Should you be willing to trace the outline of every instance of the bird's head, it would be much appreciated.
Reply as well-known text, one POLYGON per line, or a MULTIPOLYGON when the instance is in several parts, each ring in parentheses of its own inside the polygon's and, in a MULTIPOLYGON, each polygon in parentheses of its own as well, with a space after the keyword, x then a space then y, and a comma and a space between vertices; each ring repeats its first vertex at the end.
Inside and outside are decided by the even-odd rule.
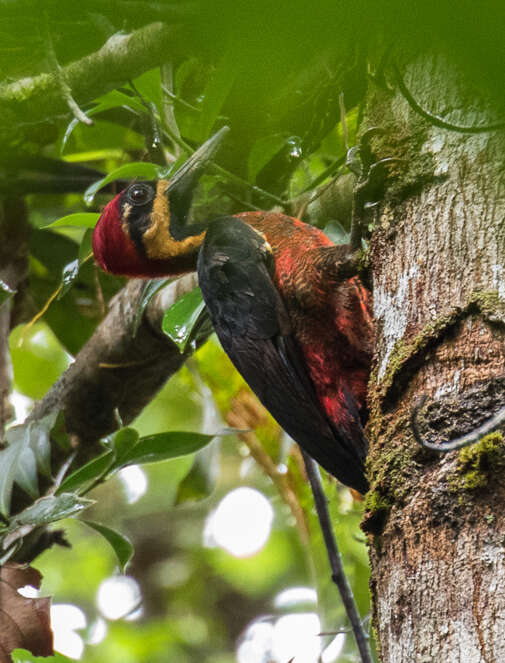
POLYGON ((198 149, 169 180, 145 181, 134 182, 111 200, 104 209, 94 230, 92 243, 95 259, 104 270, 119 275, 138 277, 154 277, 180 274, 195 269, 198 251, 205 233, 205 224, 189 223, 189 217, 194 189, 205 166, 215 153, 228 129, 224 127, 198 149))

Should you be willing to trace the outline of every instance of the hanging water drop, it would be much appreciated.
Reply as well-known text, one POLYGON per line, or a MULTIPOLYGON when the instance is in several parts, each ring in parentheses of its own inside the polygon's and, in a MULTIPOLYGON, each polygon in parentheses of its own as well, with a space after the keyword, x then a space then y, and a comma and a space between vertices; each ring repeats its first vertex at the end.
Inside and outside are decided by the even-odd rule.
POLYGON ((302 144, 301 139, 297 136, 293 136, 287 139, 288 154, 291 159, 298 159, 302 157, 303 153, 302 144))

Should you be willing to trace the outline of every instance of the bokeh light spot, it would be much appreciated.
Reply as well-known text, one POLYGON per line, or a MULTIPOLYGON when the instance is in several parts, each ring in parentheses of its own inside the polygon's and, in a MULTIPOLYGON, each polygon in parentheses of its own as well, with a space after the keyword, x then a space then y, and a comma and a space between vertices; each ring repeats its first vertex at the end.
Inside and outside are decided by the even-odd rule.
POLYGON ((204 543, 209 547, 218 546, 224 549, 236 557, 245 557, 253 555, 263 548, 270 535, 274 513, 271 505, 264 495, 257 490, 247 487, 240 487, 227 494, 207 519, 204 531, 204 543))
POLYGON ((275 661, 288 661, 294 657, 297 663, 318 663, 322 644, 320 635, 320 619, 315 613, 300 613, 281 616, 275 624, 273 638, 273 655, 275 661))
POLYGON ((145 472, 137 465, 132 465, 121 469, 118 473, 118 476, 124 489, 128 504, 132 504, 136 502, 146 493, 148 485, 148 480, 145 472))
POLYGON ((96 599, 98 608, 104 617, 110 620, 115 620, 128 617, 131 618, 139 616, 142 612, 138 610, 141 600, 141 592, 138 583, 132 578, 128 576, 113 576, 103 581, 98 590, 96 599))
POLYGON ((86 628, 87 619, 83 611, 75 605, 69 604, 53 604, 50 609, 51 623, 54 639, 54 649, 58 652, 68 657, 75 659, 80 659, 84 650, 84 643, 82 637, 74 631, 86 628))
POLYGON ((305 587, 294 587, 283 590, 275 597, 274 604, 275 608, 288 608, 302 604, 317 604, 317 593, 313 588, 305 587))

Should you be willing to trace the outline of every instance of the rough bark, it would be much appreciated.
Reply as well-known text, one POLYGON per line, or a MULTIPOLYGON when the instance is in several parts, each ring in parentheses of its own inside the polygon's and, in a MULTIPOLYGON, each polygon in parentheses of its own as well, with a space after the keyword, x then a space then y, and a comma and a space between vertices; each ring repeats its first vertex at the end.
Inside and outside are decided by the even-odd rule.
MULTIPOLYGON (((392 168, 377 216, 372 248, 375 317, 377 322, 377 350, 372 382, 370 433, 372 447, 369 461, 372 489, 367 499, 368 510, 363 526, 369 533, 375 625, 383 663, 432 662, 492 663, 505 660, 504 617, 505 611, 505 583, 504 448, 501 433, 490 435, 471 448, 441 456, 421 449, 414 442, 408 418, 416 398, 425 393, 430 404, 421 411, 421 423, 428 440, 444 440, 469 431, 495 412, 504 401, 505 331, 505 296, 504 273, 505 243, 503 177, 504 132, 462 133, 436 127, 413 110, 396 86, 394 92, 375 86, 369 95, 365 124, 382 126, 386 131, 372 140, 376 158, 395 156, 402 160, 392 168)), ((485 125, 500 119, 485 98, 445 57, 423 56, 411 61, 405 70, 405 81, 420 105, 458 125, 485 125)))
POLYGON ((154 396, 170 376, 180 368, 187 358, 161 330, 162 313, 181 296, 197 285, 196 274, 189 274, 171 284, 154 296, 138 324, 137 318, 145 283, 141 280, 130 281, 127 285, 114 299, 108 313, 92 337, 75 358, 74 362, 54 385, 45 397, 35 405, 31 418, 38 419, 55 410, 64 412, 66 428, 83 450, 82 460, 97 452, 97 441, 117 428, 116 408, 125 424, 129 423, 154 396))

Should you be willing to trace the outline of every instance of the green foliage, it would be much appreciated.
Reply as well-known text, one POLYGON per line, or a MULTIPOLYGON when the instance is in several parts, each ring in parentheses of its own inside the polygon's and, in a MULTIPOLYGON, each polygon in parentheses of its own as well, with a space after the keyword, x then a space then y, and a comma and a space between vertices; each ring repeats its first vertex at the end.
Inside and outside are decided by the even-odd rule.
POLYGON ((12 491, 14 483, 19 467, 20 456, 28 446, 27 438, 24 434, 23 437, 15 441, 6 448, 2 450, 0 458, 2 465, 2 474, 0 482, 0 512, 5 518, 9 515, 12 491))
POLYGON ((194 349, 206 338, 211 331, 212 327, 203 300, 200 288, 197 288, 184 295, 173 304, 165 313, 163 318, 162 327, 163 332, 172 340, 182 354, 190 347, 194 349))
POLYGON ((69 227, 94 228, 99 217, 99 214, 95 213, 80 212, 78 213, 67 215, 47 225, 46 228, 69 227))
POLYGON ((166 284, 171 280, 163 278, 164 279, 151 279, 146 281, 142 293, 141 299, 140 299, 134 325, 133 334, 136 335, 139 326, 146 308, 153 296, 166 284))
POLYGON ((6 520, 9 516, 12 490, 15 483, 34 499, 38 498, 39 494, 37 473, 39 472, 46 477, 50 476, 50 450, 49 433, 54 424, 56 415, 51 414, 35 422, 28 422, 22 425, 11 427, 6 434, 6 447, 0 451, 0 463, 2 470, 0 481, 0 513, 6 520))
POLYGON ((90 461, 68 476, 58 488, 59 491, 72 491, 82 487, 86 488, 97 479, 102 477, 105 479, 110 469, 114 462, 115 458, 113 451, 109 450, 90 461))
POLYGON ((88 499, 82 498, 70 493, 62 493, 56 496, 52 495, 40 498, 32 505, 12 518, 11 524, 7 530, 9 533, 22 526, 37 526, 47 524, 70 517, 78 513, 91 506, 93 501, 88 499))
POLYGON ((58 488, 59 493, 71 490, 78 490, 82 493, 87 492, 119 470, 130 465, 138 465, 176 458, 195 453, 208 444, 215 436, 196 433, 171 431, 147 436, 139 437, 138 432, 130 427, 119 430, 112 438, 112 443, 107 451, 93 459, 68 476, 58 488))
POLYGON ((82 520, 86 525, 100 534, 106 539, 113 549, 119 562, 120 570, 123 574, 134 553, 134 548, 131 542, 124 536, 115 530, 98 523, 86 520, 82 520))
POLYGON ((117 468, 125 467, 129 465, 156 462, 174 458, 193 453, 201 449, 205 446, 213 439, 214 435, 211 435, 170 431, 140 438, 138 442, 131 450, 118 460, 117 468))

